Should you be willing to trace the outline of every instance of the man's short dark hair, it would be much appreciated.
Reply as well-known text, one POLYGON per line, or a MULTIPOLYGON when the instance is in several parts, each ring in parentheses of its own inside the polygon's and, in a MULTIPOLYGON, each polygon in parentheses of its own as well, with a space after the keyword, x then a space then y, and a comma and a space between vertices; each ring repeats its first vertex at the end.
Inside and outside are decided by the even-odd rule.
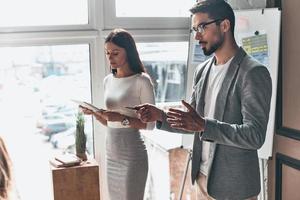
POLYGON ((192 14, 201 13, 206 13, 212 19, 227 19, 230 21, 231 31, 233 36, 234 36, 235 18, 234 13, 232 8, 228 3, 223 0, 201 0, 193 6, 190 10, 190 11, 192 14))

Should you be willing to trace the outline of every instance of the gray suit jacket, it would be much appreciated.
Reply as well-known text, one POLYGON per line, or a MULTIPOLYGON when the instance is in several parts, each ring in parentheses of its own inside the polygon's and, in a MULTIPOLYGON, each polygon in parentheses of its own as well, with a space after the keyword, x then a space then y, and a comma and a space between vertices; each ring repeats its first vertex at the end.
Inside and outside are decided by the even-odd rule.
MULTIPOLYGON (((241 47, 231 62, 221 88, 217 97, 214 119, 205 118, 205 129, 201 134, 201 139, 200 141, 199 133, 195 133, 194 141, 192 171, 192 181, 194 182, 199 172, 199 161, 201 157, 201 140, 206 140, 212 142, 210 150, 208 179, 208 194, 217 199, 239 200, 258 195, 260 191, 260 183, 259 164, 257 151, 264 143, 269 115, 272 86, 270 75, 267 68, 248 55, 241 47), (199 149, 194 147, 198 145, 199 149)), ((191 105, 195 108, 199 115, 203 116, 205 103, 204 100, 206 85, 211 65, 215 58, 212 58, 198 66, 194 76, 193 94, 192 92, 191 105)), ((183 132, 171 128, 166 121, 166 116, 164 116, 164 120, 159 128, 174 132, 183 132)))

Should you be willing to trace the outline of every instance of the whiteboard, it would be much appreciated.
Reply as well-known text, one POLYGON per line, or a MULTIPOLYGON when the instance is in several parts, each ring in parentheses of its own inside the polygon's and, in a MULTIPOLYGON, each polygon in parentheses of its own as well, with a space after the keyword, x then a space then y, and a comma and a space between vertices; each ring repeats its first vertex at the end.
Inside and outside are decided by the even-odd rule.
MULTIPOLYGON (((277 90, 278 64, 279 60, 280 23, 281 12, 276 8, 269 8, 267 9, 243 10, 236 10, 235 13, 236 18, 235 35, 236 40, 239 46, 242 46, 251 55, 267 66, 272 78, 272 93, 269 118, 265 142, 263 146, 259 149, 258 154, 260 158, 267 159, 272 156, 273 139, 275 123, 275 113, 277 90)), ((188 85, 186 99, 189 99, 192 91, 192 86, 193 74, 198 64, 209 58, 203 55, 202 50, 199 46, 191 33, 190 37, 189 46, 187 87, 188 85)), ((182 135, 182 146, 188 149, 192 149, 193 135, 182 135)))

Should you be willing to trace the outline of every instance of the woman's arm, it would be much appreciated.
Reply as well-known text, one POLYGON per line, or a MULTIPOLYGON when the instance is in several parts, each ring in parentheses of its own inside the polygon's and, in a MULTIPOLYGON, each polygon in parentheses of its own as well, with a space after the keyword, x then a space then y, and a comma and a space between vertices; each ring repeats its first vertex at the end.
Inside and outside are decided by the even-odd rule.
POLYGON ((89 109, 82 106, 79 106, 82 112, 86 115, 92 115, 102 124, 106 126, 107 126, 107 120, 104 118, 103 113, 104 111, 105 113, 105 110, 101 111, 95 112, 89 109))
POLYGON ((145 129, 146 127, 146 123, 141 122, 141 120, 137 118, 124 115, 114 111, 105 111, 103 112, 96 112, 97 116, 94 116, 103 124, 104 122, 106 126, 107 124, 107 122, 119 122, 119 126, 122 127, 122 122, 126 120, 129 122, 127 126, 125 124, 124 127, 129 127, 139 129, 145 129))
MULTIPOLYGON (((140 81, 139 85, 141 86, 140 89, 140 100, 141 100, 140 104, 150 104, 155 105, 155 97, 154 88, 151 79, 149 75, 145 73, 143 73, 139 81, 140 81)), ((151 130, 155 128, 156 121, 150 122, 146 122, 148 123, 142 122, 139 118, 140 122, 141 123, 145 125, 144 129, 151 130)))
POLYGON ((103 115, 104 114, 102 113, 106 111, 99 111, 97 112, 93 112, 93 115, 102 125, 107 126, 107 121, 103 115))
MULTIPOLYGON (((119 112, 109 111, 104 111, 102 114, 104 119, 108 122, 118 122, 117 126, 118 126, 122 127, 122 122, 124 122, 123 124, 127 124, 129 125, 123 127, 125 127, 129 127, 137 129, 146 129, 150 130, 155 128, 155 122, 150 122, 146 123, 142 122, 139 118, 127 116, 123 114, 117 113, 119 112)), ((152 83, 149 76, 143 73, 141 77, 139 77, 137 85, 138 85, 137 89, 140 90, 136 92, 138 92, 140 96, 140 104, 143 104, 147 103, 151 104, 155 104, 154 90, 153 87, 152 83)))

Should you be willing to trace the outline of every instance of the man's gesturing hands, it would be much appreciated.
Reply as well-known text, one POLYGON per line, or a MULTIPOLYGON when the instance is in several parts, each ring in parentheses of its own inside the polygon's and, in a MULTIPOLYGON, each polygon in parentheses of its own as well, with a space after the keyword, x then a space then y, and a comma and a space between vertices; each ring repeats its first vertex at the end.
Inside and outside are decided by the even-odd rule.
POLYGON ((175 109, 171 108, 167 113, 167 120, 171 127, 182 130, 192 132, 199 132, 204 130, 205 121, 195 110, 192 106, 183 100, 182 99, 182 103, 187 109, 187 111, 183 111, 178 109, 175 109))
MULTIPOLYGON (((175 109, 171 108, 167 113, 167 120, 171 127, 182 130, 192 132, 199 132, 204 130, 205 122, 205 121, 195 110, 192 106, 183 100, 182 99, 182 103, 187 109, 187 111, 183 111, 178 109, 175 109)), ((143 122, 162 121, 163 119, 163 111, 153 105, 149 104, 144 104, 133 107, 137 110, 137 113, 139 117, 143 122)))

